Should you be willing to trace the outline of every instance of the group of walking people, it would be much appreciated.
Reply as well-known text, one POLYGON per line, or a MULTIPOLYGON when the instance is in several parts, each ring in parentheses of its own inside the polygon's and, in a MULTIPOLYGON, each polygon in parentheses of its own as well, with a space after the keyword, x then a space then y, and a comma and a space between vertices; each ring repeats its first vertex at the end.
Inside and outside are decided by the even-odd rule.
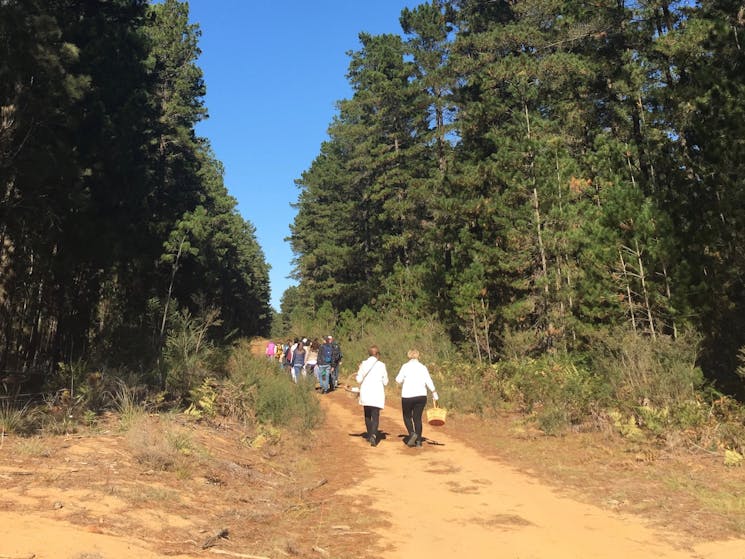
POLYGON ((319 383, 320 391, 325 394, 338 388, 339 371, 343 357, 340 346, 330 334, 323 338, 322 344, 317 338, 310 340, 306 338, 289 340, 284 344, 277 343, 270 341, 266 347, 266 356, 270 359, 277 359, 282 370, 288 373, 293 382, 298 383, 299 379, 313 378, 319 383))
MULTIPOLYGON (((322 343, 317 339, 310 340, 306 338, 289 340, 284 344, 271 341, 266 345, 266 358, 278 360, 280 369, 288 373, 293 382, 309 378, 318 382, 321 393, 325 394, 339 387, 339 370, 343 356, 339 345, 331 335, 326 335, 322 343)), ((404 424, 407 430, 405 442, 410 447, 422 447, 422 417, 427 401, 428 389, 434 401, 439 398, 428 368, 419 361, 420 352, 411 348, 407 353, 408 361, 402 365, 395 379, 401 386, 401 404, 404 424)), ((367 441, 374 447, 379 443, 379 423, 380 413, 385 404, 385 388, 389 382, 388 372, 385 363, 381 360, 378 346, 373 345, 368 348, 368 358, 361 363, 356 374, 356 380, 359 385, 359 403, 363 406, 367 441)))
MULTIPOLYGON (((422 434, 422 417, 427 401, 428 389, 432 394, 433 400, 437 401, 439 397, 427 367, 419 361, 420 353, 415 349, 410 349, 407 353, 408 361, 402 365, 395 379, 396 383, 401 384, 401 401, 403 421, 407 431, 405 442, 409 447, 421 447, 423 439, 422 434)), ((355 378, 359 385, 359 403, 363 406, 366 430, 366 438, 372 447, 379 443, 379 417, 385 403, 385 389, 389 381, 386 365, 380 359, 380 350, 375 344, 368 349, 369 357, 360 364, 355 378)))

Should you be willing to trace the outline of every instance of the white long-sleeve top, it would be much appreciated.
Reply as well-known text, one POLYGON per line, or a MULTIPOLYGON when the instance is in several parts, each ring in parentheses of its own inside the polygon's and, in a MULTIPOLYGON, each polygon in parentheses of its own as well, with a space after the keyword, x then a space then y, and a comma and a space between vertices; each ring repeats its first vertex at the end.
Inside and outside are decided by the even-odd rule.
POLYGON ((360 383, 359 404, 365 406, 371 406, 383 409, 385 401, 385 387, 388 383, 389 379, 386 365, 375 357, 371 356, 361 363, 356 374, 356 381, 360 383))
POLYGON ((426 366, 416 359, 411 359, 402 366, 395 380, 398 384, 402 384, 401 398, 408 398, 427 395, 427 388, 432 392, 436 391, 435 387, 428 370, 426 366))

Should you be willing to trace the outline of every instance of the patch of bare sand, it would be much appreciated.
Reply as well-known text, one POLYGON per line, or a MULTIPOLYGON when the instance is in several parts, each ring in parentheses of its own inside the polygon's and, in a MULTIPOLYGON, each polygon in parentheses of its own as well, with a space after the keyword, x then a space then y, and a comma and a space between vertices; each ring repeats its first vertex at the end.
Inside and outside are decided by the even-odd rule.
POLYGON ((320 427, 313 435, 284 432, 257 445, 251 444, 258 433, 255 427, 238 424, 227 418, 198 422, 170 414, 167 418, 152 417, 138 428, 189 435, 190 454, 177 468, 162 470, 138 459, 144 449, 125 435, 117 434, 118 418, 110 417, 111 425, 98 424, 96 432, 28 439, 7 438, 0 454, 0 558, 71 559, 156 559, 216 556, 235 557, 346 559, 363 557, 375 535, 366 528, 371 510, 353 505, 352 500, 340 491, 367 475, 356 454, 339 445, 339 431, 320 427))
POLYGON ((501 462, 485 457, 451 436, 446 428, 425 427, 425 437, 431 439, 420 449, 407 448, 402 442, 402 424, 398 409, 389 406, 381 415, 381 428, 386 438, 374 449, 359 437, 351 436, 363 430, 362 412, 354 401, 334 395, 323 400, 329 423, 339 430, 339 441, 369 474, 356 480, 354 486, 343 491, 358 506, 368 506, 374 511, 370 528, 378 537, 369 553, 371 557, 427 559, 434 557, 502 558, 601 559, 647 558, 664 559, 745 559, 745 540, 701 542, 675 532, 658 529, 639 517, 610 511, 576 501, 501 462))
MULTIPOLYGON (((117 536, 105 533, 104 529, 94 524, 85 527, 75 526, 59 520, 41 517, 37 514, 20 514, 4 511, 0 513, 0 555, 4 557, 44 559, 78 559, 84 557, 92 559, 127 558, 138 559, 163 559, 163 555, 157 554, 147 547, 137 535, 130 537, 117 536)), ((168 555, 173 559, 194 559, 195 555, 168 555)))

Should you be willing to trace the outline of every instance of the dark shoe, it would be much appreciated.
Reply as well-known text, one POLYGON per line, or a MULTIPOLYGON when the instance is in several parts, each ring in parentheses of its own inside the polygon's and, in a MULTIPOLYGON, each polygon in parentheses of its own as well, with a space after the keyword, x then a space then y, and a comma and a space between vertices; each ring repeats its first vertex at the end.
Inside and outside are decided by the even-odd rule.
POLYGON ((368 439, 370 443, 370 445, 374 447, 377 446, 377 438, 375 434, 371 435, 370 436, 368 439))
POLYGON ((415 446, 417 441, 418 441, 418 435, 415 433, 411 433, 406 440, 406 442, 407 446, 411 447, 415 446))
POLYGON ((422 447, 422 440, 418 438, 415 444, 416 447, 422 447))

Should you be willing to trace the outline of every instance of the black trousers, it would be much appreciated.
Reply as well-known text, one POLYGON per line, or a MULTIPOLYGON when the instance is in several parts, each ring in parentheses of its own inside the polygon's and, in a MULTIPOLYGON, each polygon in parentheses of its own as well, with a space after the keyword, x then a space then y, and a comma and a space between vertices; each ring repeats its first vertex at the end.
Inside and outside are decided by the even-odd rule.
POLYGON ((403 420, 409 435, 416 433, 420 441, 422 437, 422 416, 427 400, 427 396, 415 396, 417 397, 402 398, 402 404, 403 420))
POLYGON ((364 406, 364 412, 365 422, 367 433, 368 439, 372 434, 377 436, 379 425, 380 408, 372 406, 364 406))

